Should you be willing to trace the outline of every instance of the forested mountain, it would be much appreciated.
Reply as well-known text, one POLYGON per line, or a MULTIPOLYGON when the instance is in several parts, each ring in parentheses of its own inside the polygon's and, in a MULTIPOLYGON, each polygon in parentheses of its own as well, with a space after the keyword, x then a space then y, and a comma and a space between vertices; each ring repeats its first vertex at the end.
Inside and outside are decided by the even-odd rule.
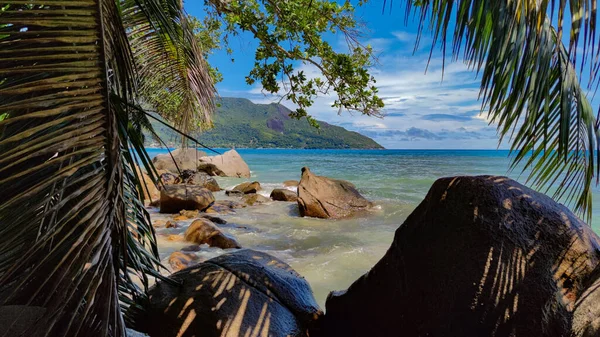
MULTIPOLYGON (((241 98, 221 98, 219 107, 214 116, 214 128, 193 136, 206 145, 211 147, 234 148, 336 148, 377 149, 383 147, 373 140, 356 132, 350 131, 338 126, 331 125, 325 122, 319 121, 320 129, 313 128, 305 119, 298 120, 288 117, 290 110, 279 104, 254 104, 250 100, 241 98)), ((175 146, 179 143, 179 138, 176 133, 158 122, 153 122, 154 128, 164 141, 175 146)), ((159 146, 151 137, 147 137, 146 146, 159 146)))

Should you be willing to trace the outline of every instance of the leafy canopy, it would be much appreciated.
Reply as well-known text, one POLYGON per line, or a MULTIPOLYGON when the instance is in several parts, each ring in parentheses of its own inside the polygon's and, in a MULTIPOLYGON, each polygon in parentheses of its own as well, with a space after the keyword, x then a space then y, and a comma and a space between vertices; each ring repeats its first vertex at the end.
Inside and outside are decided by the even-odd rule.
MULTIPOLYGON (((358 38, 358 25, 353 16, 354 8, 348 0, 342 3, 324 0, 309 0, 287 1, 265 0, 231 1, 225 0, 205 0, 206 15, 202 24, 195 24, 198 29, 196 35, 201 44, 209 49, 218 48, 217 39, 221 39, 226 44, 230 36, 238 35, 243 32, 250 32, 259 43, 255 53, 255 64, 245 80, 250 85, 260 83, 266 93, 277 94, 298 106, 290 115, 296 118, 306 117, 314 126, 319 125, 308 114, 307 110, 313 103, 317 95, 334 94, 338 97, 332 105, 337 108, 373 116, 379 116, 384 103, 377 95, 375 80, 368 70, 373 60, 371 47, 360 45, 358 38), (328 34, 344 34, 350 51, 346 53, 338 52, 323 38, 328 34), (303 71, 297 69, 301 63, 319 70, 320 76, 311 77, 303 71)), ((219 75, 213 72, 213 76, 218 79, 219 75)))

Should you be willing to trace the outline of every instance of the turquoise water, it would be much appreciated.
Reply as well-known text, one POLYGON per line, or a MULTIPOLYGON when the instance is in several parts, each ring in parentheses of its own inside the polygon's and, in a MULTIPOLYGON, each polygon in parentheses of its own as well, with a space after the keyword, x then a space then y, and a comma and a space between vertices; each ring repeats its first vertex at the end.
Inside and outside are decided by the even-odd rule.
MULTIPOLYGON (((255 230, 226 229, 245 247, 262 250, 286 261, 310 281, 319 303, 323 304, 329 291, 344 289, 376 263, 383 255, 392 241, 394 232, 424 197, 432 184, 437 178, 456 175, 507 175, 524 183, 525 177, 519 179, 519 172, 509 173, 508 151, 470 150, 300 150, 278 149, 238 149, 239 153, 249 165, 252 175, 251 179, 217 178, 222 188, 230 188, 246 180, 257 180, 265 187, 261 194, 268 196, 272 188, 281 188, 283 181, 292 179, 299 180, 302 166, 308 166, 314 174, 351 181, 369 199, 377 204, 378 208, 369 214, 358 218, 343 220, 330 220, 299 218, 295 204, 275 202, 260 206, 250 207, 223 217, 230 222, 249 226, 255 230)), ((187 244, 162 240, 166 235, 181 233, 189 223, 183 222, 183 228, 158 231, 161 256, 166 259, 170 253, 187 244)), ((600 228, 600 190, 594 189, 594 202, 593 227, 598 233, 600 228)), ((205 259, 223 252, 211 248, 197 253, 205 259)), ((151 157, 166 151, 161 149, 149 149, 151 157)), ((228 199, 223 192, 218 192, 216 199, 228 199)), ((152 217, 161 217, 154 212, 152 217)))
MULTIPOLYGON (((285 180, 300 178, 300 169, 306 165, 316 174, 352 181, 368 198, 389 202, 398 202, 416 205, 422 200, 431 185, 437 178, 456 175, 507 175, 523 183, 526 181, 526 175, 520 176, 520 171, 509 172, 509 152, 505 150, 309 150, 287 149, 238 149, 238 151, 247 162, 254 178, 262 183, 279 183, 285 180)), ((600 188, 594 187, 594 207, 592 227, 600 233, 600 188)), ((159 153, 166 153, 165 149, 147 149, 152 157, 159 153)), ((221 153, 228 149, 215 149, 221 153)), ((210 156, 215 154, 208 152, 210 156)))

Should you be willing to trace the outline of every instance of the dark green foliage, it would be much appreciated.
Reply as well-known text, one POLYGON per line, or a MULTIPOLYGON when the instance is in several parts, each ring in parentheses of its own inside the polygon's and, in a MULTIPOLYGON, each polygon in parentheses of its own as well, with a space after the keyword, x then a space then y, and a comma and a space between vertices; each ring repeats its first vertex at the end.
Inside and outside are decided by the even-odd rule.
MULTIPOLYGON (((235 98, 221 98, 220 106, 214 116, 214 129, 193 136, 204 144, 211 147, 262 148, 340 148, 378 149, 383 148, 371 139, 358 133, 349 131, 341 127, 331 125, 324 122, 319 122, 320 128, 318 129, 312 126, 304 119, 299 120, 289 117, 290 110, 281 105, 275 104, 266 105, 253 103, 247 99, 235 98)), ((179 142, 179 136, 166 127, 157 122, 153 124, 156 132, 170 145, 177 146, 179 142)), ((158 145, 152 143, 152 137, 146 137, 147 145, 158 145)))
MULTIPOLYGON (((227 42, 227 36, 250 32, 258 43, 256 50, 254 67, 246 77, 247 85, 260 84, 266 92, 277 94, 294 103, 297 108, 291 115, 296 118, 307 117, 310 123, 315 124, 307 109, 312 106, 317 95, 336 94, 332 107, 373 116, 380 116, 384 101, 378 96, 374 78, 368 70, 373 64, 372 48, 361 45, 360 38, 362 29, 354 17, 354 7, 350 1, 312 0, 283 1, 279 0, 251 0, 239 1, 217 0, 205 0, 206 17, 222 21, 223 39, 227 42), (336 34, 346 39, 348 50, 345 54, 337 52, 331 44, 324 39, 325 34, 336 34), (313 78, 296 66, 300 64, 311 67, 319 71, 319 76, 313 78)), ((209 31, 212 27, 206 26, 209 31)))

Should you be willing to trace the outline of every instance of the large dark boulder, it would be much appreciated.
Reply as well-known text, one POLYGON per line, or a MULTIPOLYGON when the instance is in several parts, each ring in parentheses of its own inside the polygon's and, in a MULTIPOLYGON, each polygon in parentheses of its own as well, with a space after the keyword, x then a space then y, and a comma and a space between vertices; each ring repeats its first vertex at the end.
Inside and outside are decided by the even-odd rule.
POLYGON ((182 210, 206 210, 215 200, 215 199, 211 191, 205 188, 199 186, 180 184, 175 185, 165 185, 160 194, 160 213, 178 213, 182 210))
POLYGON ((228 196, 234 197, 235 196, 240 197, 244 195, 245 194, 241 191, 237 190, 226 190, 225 193, 228 196))
POLYGON ((598 268, 591 277, 590 284, 584 292, 578 297, 573 315, 572 330, 571 337, 595 337, 600 336, 600 268, 598 268))
POLYGON ((302 176, 298 188, 298 203, 300 215, 321 218, 343 218, 371 208, 373 204, 363 197, 356 189, 354 185, 346 181, 332 179, 325 177, 314 175, 307 166, 302 169, 302 176))
POLYGON ((323 322, 324 336, 558 336, 570 336, 573 312, 599 262, 600 240, 593 231, 566 208, 549 198, 505 177, 480 176, 445 178, 436 181, 424 200, 398 229, 391 247, 382 259, 366 274, 353 283, 346 291, 329 294, 326 305, 327 316, 323 322))
POLYGON ((322 313, 314 298, 309 284, 287 264, 267 254, 251 250, 237 250, 175 273, 169 277, 174 283, 159 281, 149 292, 149 302, 140 303, 143 309, 132 314, 135 329, 147 333, 152 337, 231 336, 307 336, 307 332, 322 313))

